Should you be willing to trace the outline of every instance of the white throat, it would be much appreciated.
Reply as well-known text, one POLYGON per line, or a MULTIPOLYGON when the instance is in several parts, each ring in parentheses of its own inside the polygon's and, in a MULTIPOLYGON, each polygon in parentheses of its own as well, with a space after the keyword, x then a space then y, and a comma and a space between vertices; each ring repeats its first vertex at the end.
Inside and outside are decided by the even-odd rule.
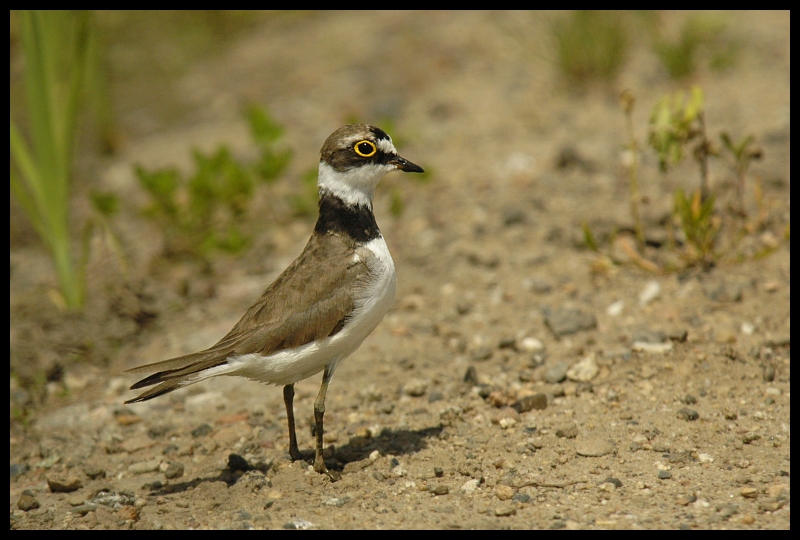
POLYGON ((325 162, 319 162, 318 187, 325 190, 339 198, 347 204, 354 206, 358 205, 365 206, 371 209, 375 187, 383 176, 389 172, 397 168, 393 165, 366 164, 343 172, 339 172, 325 162))

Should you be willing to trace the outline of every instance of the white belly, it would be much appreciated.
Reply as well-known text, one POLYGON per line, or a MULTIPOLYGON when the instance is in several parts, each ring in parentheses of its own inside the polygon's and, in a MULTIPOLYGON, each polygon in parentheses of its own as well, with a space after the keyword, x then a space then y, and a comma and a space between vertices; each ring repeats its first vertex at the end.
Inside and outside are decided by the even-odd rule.
POLYGON ((381 321, 394 301, 396 288, 396 275, 393 261, 383 237, 379 237, 364 246, 374 255, 370 258, 370 270, 374 277, 357 294, 356 307, 343 329, 333 336, 290 349, 284 349, 266 357, 256 354, 250 354, 229 358, 227 365, 210 370, 209 376, 224 375, 242 376, 261 382, 279 385, 291 384, 309 377, 323 370, 325 366, 331 364, 331 372, 339 362, 354 352, 381 321))

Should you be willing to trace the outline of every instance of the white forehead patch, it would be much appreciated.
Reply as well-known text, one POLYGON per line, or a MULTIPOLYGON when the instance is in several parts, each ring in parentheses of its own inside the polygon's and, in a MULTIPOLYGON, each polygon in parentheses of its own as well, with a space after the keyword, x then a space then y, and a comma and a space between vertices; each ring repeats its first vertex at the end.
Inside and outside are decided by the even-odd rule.
POLYGON ((390 154, 396 154, 397 152, 391 140, 392 139, 379 139, 376 144, 379 149, 385 153, 390 154))

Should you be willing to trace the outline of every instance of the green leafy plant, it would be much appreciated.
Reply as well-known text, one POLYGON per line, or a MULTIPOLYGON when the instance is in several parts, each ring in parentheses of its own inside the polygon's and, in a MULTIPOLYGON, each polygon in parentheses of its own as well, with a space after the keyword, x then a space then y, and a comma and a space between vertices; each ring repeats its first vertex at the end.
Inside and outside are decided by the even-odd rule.
POLYGON ((626 59, 630 41, 623 13, 616 11, 603 11, 577 10, 564 17, 556 19, 551 26, 551 31, 555 45, 557 66, 564 77, 572 83, 582 85, 592 80, 600 80, 609 81, 615 79, 626 59))
POLYGON ((658 153, 660 169, 664 172, 670 167, 681 162, 684 156, 684 148, 692 141, 698 141, 692 153, 701 167, 700 190, 703 201, 708 197, 708 157, 717 153, 706 134, 704 111, 704 94, 700 86, 693 86, 688 99, 682 91, 663 97, 656 105, 651 113, 648 143, 658 153))
POLYGON ((722 132, 720 136, 723 146, 729 153, 737 179, 737 184, 739 211, 742 216, 746 216, 745 194, 745 187, 747 171, 752 160, 760 160, 763 156, 763 152, 760 146, 755 143, 755 137, 752 135, 747 136, 735 143, 727 132, 722 132))
POLYGON ((653 45, 653 50, 672 79, 681 79, 693 75, 697 69, 700 58, 700 52, 704 50, 707 54, 709 65, 715 69, 723 69, 733 64, 735 56, 739 49, 736 41, 727 38, 724 33, 725 25, 716 17, 701 15, 688 17, 684 21, 677 39, 671 40, 658 33, 653 45))
MULTIPOLYGON (((583 245, 598 254, 590 267, 593 274, 607 273, 611 264, 632 264, 652 273, 675 272, 697 264, 709 269, 722 259, 735 262, 765 256, 774 250, 778 244, 776 240, 763 241, 764 249, 753 251, 752 242, 746 243, 744 252, 738 251, 739 242, 748 235, 761 230, 767 222, 761 179, 755 178, 753 196, 758 215, 755 220, 734 221, 716 207, 718 195, 711 192, 709 184, 709 163, 714 158, 725 157, 736 173, 741 214, 744 218, 744 187, 748 169, 752 161, 762 157, 762 151, 752 135, 736 140, 724 132, 720 133, 721 148, 708 137, 705 119, 705 98, 701 87, 694 86, 689 93, 679 91, 663 97, 653 107, 649 120, 647 144, 658 156, 659 169, 664 175, 691 154, 700 171, 700 184, 695 190, 676 189, 673 194, 672 215, 658 222, 667 230, 645 240, 638 207, 639 201, 638 179, 640 165, 638 143, 634 135, 632 116, 635 100, 633 93, 625 90, 620 97, 620 105, 625 115, 628 141, 624 147, 623 162, 630 179, 631 214, 634 219, 635 246, 631 235, 618 235, 610 242, 602 241, 613 246, 613 251, 602 247, 587 224, 583 223, 583 245), (676 229, 682 232, 682 237, 672 231, 676 229)), ((787 222, 782 238, 788 243, 790 227, 787 222)))
POLYGON ((670 166, 681 162, 684 156, 684 146, 699 134, 697 122, 704 105, 704 98, 701 88, 694 86, 688 101, 684 92, 680 91, 662 98, 654 107, 650 117, 650 129, 648 143, 658 153, 660 169, 665 172, 670 166))
POLYGON ((599 252, 600 250, 598 243, 588 223, 583 221, 582 228, 584 243, 587 248, 595 252, 599 252))
POLYGON ((695 250, 689 254, 689 261, 699 260, 706 266, 713 264, 715 257, 714 248, 721 225, 721 220, 714 213, 714 195, 702 200, 700 190, 695 190, 691 197, 687 197, 682 188, 675 191, 675 212, 679 219, 690 249, 695 250))
POLYGON ((60 285, 59 301, 68 309, 76 310, 82 308, 85 298, 85 281, 83 269, 75 260, 70 247, 69 220, 70 186, 77 113, 79 109, 81 93, 89 63, 91 35, 88 12, 42 11, 19 11, 25 67, 25 83, 29 120, 30 144, 12 118, 10 122, 10 151, 12 162, 10 177, 11 190, 49 251, 55 267, 60 285))
POLYGON ((319 194, 317 186, 318 168, 310 168, 301 176, 301 184, 299 192, 291 195, 288 199, 294 215, 298 217, 310 217, 316 214, 319 194))
MULTIPOLYGON (((638 146, 633 129, 631 114, 636 100, 629 90, 620 95, 620 103, 626 117, 628 142, 625 146, 624 163, 630 178, 631 208, 637 245, 635 249, 629 239, 621 238, 618 247, 626 253, 630 262, 647 270, 659 273, 699 263, 706 267, 713 265, 717 259, 734 249, 739 239, 757 229, 763 220, 763 196, 760 180, 755 182, 754 197, 759 216, 755 224, 745 221, 742 227, 732 231, 730 244, 724 249, 718 247, 724 216, 718 215, 715 206, 716 198, 709 188, 709 160, 721 156, 721 150, 708 138, 704 111, 705 107, 703 90, 694 86, 688 95, 684 92, 677 92, 664 97, 656 103, 650 116, 647 144, 658 154, 659 168, 663 174, 682 161, 688 153, 693 157, 700 170, 700 186, 689 195, 680 188, 674 192, 673 219, 664 221, 667 232, 667 245, 674 250, 679 244, 672 232, 674 223, 684 233, 683 263, 667 262, 656 264, 644 257, 646 244, 639 214, 638 173, 639 169, 638 146)), ((749 165, 753 159, 760 159, 763 153, 751 135, 736 142, 724 131, 720 136, 722 147, 738 178, 740 207, 744 216, 744 183, 749 165)), ((584 245, 597 252, 598 246, 587 225, 583 224, 584 245)), ((608 260, 615 260, 606 254, 608 260)))
POLYGON ((707 137, 704 112, 705 98, 702 89, 695 85, 687 98, 682 91, 664 97, 655 106, 650 118, 650 133, 648 142, 659 154, 659 165, 662 172, 682 161, 687 144, 696 142, 691 153, 700 167, 700 186, 689 199, 681 188, 675 192, 675 214, 691 248, 689 262, 700 261, 705 266, 711 266, 715 257, 714 248, 722 222, 714 215, 715 198, 709 193, 708 178, 708 163, 709 157, 718 155, 716 148, 707 137))
POLYGON ((264 108, 255 106, 249 108, 247 115, 253 138, 260 148, 260 156, 254 168, 260 178, 267 182, 275 180, 287 167, 293 155, 291 149, 278 150, 276 146, 284 134, 284 128, 273 119, 264 108))
POLYGON ((240 253, 250 245, 250 237, 239 227, 259 182, 271 183, 281 175, 290 162, 293 153, 288 149, 280 149, 279 144, 284 129, 272 119, 264 108, 254 107, 247 111, 247 117, 253 139, 259 147, 259 157, 254 163, 244 163, 235 158, 229 148, 223 145, 211 154, 193 151, 194 171, 186 178, 178 169, 170 168, 149 171, 141 166, 136 166, 135 173, 140 184, 151 197, 152 202, 144 213, 163 224, 167 238, 167 252, 173 254, 186 254, 203 257, 216 249, 233 254, 240 253))

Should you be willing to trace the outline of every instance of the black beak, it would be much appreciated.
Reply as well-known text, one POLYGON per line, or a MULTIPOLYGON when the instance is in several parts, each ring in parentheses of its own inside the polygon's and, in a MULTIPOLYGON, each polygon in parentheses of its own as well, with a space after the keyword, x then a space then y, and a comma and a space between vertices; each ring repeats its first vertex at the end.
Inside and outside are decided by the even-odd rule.
POLYGON ((425 172, 423 168, 399 156, 395 156, 394 158, 389 161, 389 163, 394 165, 400 170, 406 172, 415 172, 420 173, 425 172))

